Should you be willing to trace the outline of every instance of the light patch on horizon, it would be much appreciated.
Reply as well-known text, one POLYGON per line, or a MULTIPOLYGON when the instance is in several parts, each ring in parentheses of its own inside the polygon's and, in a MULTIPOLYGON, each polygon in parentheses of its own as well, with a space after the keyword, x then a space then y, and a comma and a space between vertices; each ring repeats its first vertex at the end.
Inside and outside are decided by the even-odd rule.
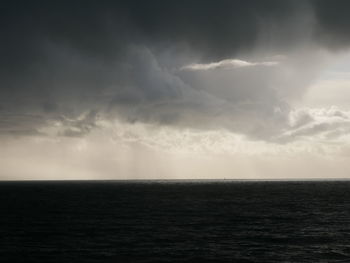
POLYGON ((300 101, 296 103, 296 107, 301 107, 305 106, 313 108, 328 108, 334 106, 348 111, 350 108, 349 102, 350 100, 350 53, 347 51, 336 55, 334 58, 332 63, 330 63, 314 82, 307 88, 305 93, 300 101))
POLYGON ((9 137, 2 145, 2 150, 0 154, 0 169, 3 179, 151 179, 184 179, 188 178, 197 179, 255 179, 268 178, 273 179, 335 177, 345 177, 344 167, 349 167, 350 138, 343 138, 341 143, 330 142, 326 143, 321 140, 310 140, 304 137, 286 144, 280 144, 250 140, 244 136, 223 130, 209 131, 201 131, 193 129, 174 129, 170 127, 158 127, 147 124, 130 124, 119 122, 101 122, 98 128, 81 137, 53 136, 44 137, 40 136, 22 137, 17 138, 9 137))
POLYGON ((309 105, 310 107, 325 108, 331 106, 336 106, 341 108, 345 110, 350 110, 350 103, 349 105, 350 97, 350 75, 348 79, 343 78, 324 80, 317 82, 310 87, 306 92, 302 99, 298 104, 301 105, 309 105))

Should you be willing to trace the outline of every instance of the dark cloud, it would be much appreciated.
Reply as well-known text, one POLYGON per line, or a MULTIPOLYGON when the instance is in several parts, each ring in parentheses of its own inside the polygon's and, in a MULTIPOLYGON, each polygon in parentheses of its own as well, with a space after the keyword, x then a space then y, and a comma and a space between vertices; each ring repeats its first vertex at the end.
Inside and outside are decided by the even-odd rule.
MULTIPOLYGON (((282 83, 283 75, 288 70, 288 75, 296 78, 301 62, 294 63, 292 74, 290 64, 279 69, 272 67, 257 67, 243 68, 228 72, 178 72, 181 66, 194 62, 208 63, 239 56, 247 58, 262 47, 270 54, 286 53, 300 43, 309 42, 317 46, 335 49, 348 47, 349 41, 348 27, 350 22, 347 12, 349 1, 294 1, 290 0, 244 1, 222 0, 218 2, 210 1, 130 1, 10 1, 1 3, 0 12, 0 118, 0 131, 36 131, 50 120, 58 120, 62 115, 75 120, 85 112, 102 112, 108 119, 117 116, 131 122, 142 121, 162 124, 223 127, 262 137, 285 122, 288 107, 280 96, 281 91, 296 89, 309 81, 312 71, 304 68, 305 75, 301 74, 293 85, 282 83), (39 121, 32 116, 39 116, 39 121)), ((71 123, 63 121, 68 128, 61 133, 68 136, 79 136, 87 133, 96 126, 90 117, 85 121, 71 123)))
POLYGON ((195 49, 205 57, 213 59, 220 59, 234 55, 239 51, 248 50, 254 46, 263 33, 278 33, 274 38, 283 45, 291 45, 298 40, 298 34, 290 30, 289 23, 297 23, 300 18, 300 14, 307 12, 310 16, 315 15, 317 23, 316 31, 320 39, 340 41, 348 40, 348 26, 350 22, 347 13, 349 6, 348 1, 328 1, 324 0, 316 1, 268 0, 263 2, 258 0, 244 1, 222 0, 216 4, 211 1, 184 1, 166 2, 158 0, 144 1, 64 1, 50 2, 38 1, 6 1, 1 4, 0 26, 2 38, 1 46, 2 68, 18 70, 21 66, 25 68, 26 63, 33 63, 45 60, 46 54, 42 52, 43 41, 49 41, 70 47, 84 53, 89 56, 100 56, 104 59, 113 59, 123 48, 131 43, 143 44, 147 46, 171 46, 175 43, 181 43, 195 49))
POLYGON ((348 48, 350 41, 349 29, 350 23, 350 18, 348 14, 348 10, 350 9, 350 2, 345 0, 337 0, 333 1, 325 0, 313 0, 312 3, 314 12, 317 19, 318 24, 315 31, 315 38, 323 44, 332 49, 348 48))
POLYGON ((208 57, 222 58, 233 55, 239 50, 245 50, 252 47, 260 33, 262 23, 277 24, 297 15, 300 5, 292 1, 235 1, 223 0, 215 4, 211 1, 182 1, 168 2, 153 0, 148 2, 132 1, 59 1, 55 2, 39 1, 14 1, 2 3, 1 18, 2 47, 2 56, 7 63, 6 68, 13 67, 17 70, 21 63, 35 62, 41 59, 45 59, 45 54, 42 54, 42 41, 50 41, 71 47, 85 53, 90 56, 101 56, 105 59, 113 59, 126 44, 135 43, 154 46, 159 45, 172 45, 176 42, 188 45, 208 57))

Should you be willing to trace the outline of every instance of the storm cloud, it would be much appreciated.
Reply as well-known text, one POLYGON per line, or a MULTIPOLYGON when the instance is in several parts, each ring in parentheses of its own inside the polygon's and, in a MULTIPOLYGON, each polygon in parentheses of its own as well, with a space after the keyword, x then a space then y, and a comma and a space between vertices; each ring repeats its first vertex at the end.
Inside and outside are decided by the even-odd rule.
MULTIPOLYGON (((0 29, 2 40, 0 44, 0 133, 28 135, 39 134, 52 134, 47 127, 60 123, 60 131, 53 133, 60 136, 83 136, 98 127, 98 120, 112 121, 117 119, 130 123, 140 122, 181 128, 186 127, 207 130, 222 128, 263 140, 276 140, 290 128, 289 120, 293 110, 292 101, 301 96, 330 59, 331 54, 348 48, 350 40, 348 32, 350 20, 346 11, 349 7, 348 1, 218 1, 170 1, 59 1, 55 2, 39 1, 9 1, 1 4, 0 29)), ((288 134, 300 134, 302 131, 292 131, 288 134)))

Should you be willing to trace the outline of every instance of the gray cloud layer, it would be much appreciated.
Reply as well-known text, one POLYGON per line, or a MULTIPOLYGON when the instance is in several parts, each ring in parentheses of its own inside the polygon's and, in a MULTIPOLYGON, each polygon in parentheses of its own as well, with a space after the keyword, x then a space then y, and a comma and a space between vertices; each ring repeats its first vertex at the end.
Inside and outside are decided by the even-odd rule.
POLYGON ((300 95, 305 85, 309 83, 322 65, 322 56, 318 53, 320 49, 336 50, 347 47, 350 41, 348 31, 350 20, 347 13, 349 1, 222 1, 216 3, 209 1, 177 1, 173 2, 155 1, 142 2, 138 1, 87 1, 77 2, 60 1, 55 3, 44 1, 13 1, 3 4, 0 15, 0 30, 3 40, 0 44, 0 129, 1 133, 22 134, 34 134, 42 132, 40 128, 56 121, 63 125, 59 135, 70 136, 82 136, 95 127, 98 116, 108 119, 117 117, 129 122, 139 121, 159 124, 210 129, 220 127, 267 140, 273 138, 287 127, 290 111, 288 99, 300 95), (227 59, 232 62, 228 71, 212 70, 189 72, 180 69, 185 65, 209 65, 227 59), (274 60, 267 57, 285 53, 285 58, 274 60), (250 66, 237 67, 239 61, 247 62, 250 66), (275 62, 273 68, 266 62, 275 62))

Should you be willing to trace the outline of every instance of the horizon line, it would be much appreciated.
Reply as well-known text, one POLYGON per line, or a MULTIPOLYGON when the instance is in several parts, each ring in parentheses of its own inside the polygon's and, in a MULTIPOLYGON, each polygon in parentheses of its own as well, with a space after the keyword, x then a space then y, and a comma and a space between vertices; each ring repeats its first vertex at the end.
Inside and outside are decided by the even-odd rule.
POLYGON ((0 183, 13 182, 73 182, 131 182, 129 183, 138 182, 181 182, 298 182, 317 181, 321 182, 322 181, 350 181, 350 178, 278 178, 268 179, 270 178, 262 179, 240 179, 242 178, 232 179, 223 178, 217 179, 207 179, 201 178, 199 179, 26 179, 22 179, 0 180, 0 183))

